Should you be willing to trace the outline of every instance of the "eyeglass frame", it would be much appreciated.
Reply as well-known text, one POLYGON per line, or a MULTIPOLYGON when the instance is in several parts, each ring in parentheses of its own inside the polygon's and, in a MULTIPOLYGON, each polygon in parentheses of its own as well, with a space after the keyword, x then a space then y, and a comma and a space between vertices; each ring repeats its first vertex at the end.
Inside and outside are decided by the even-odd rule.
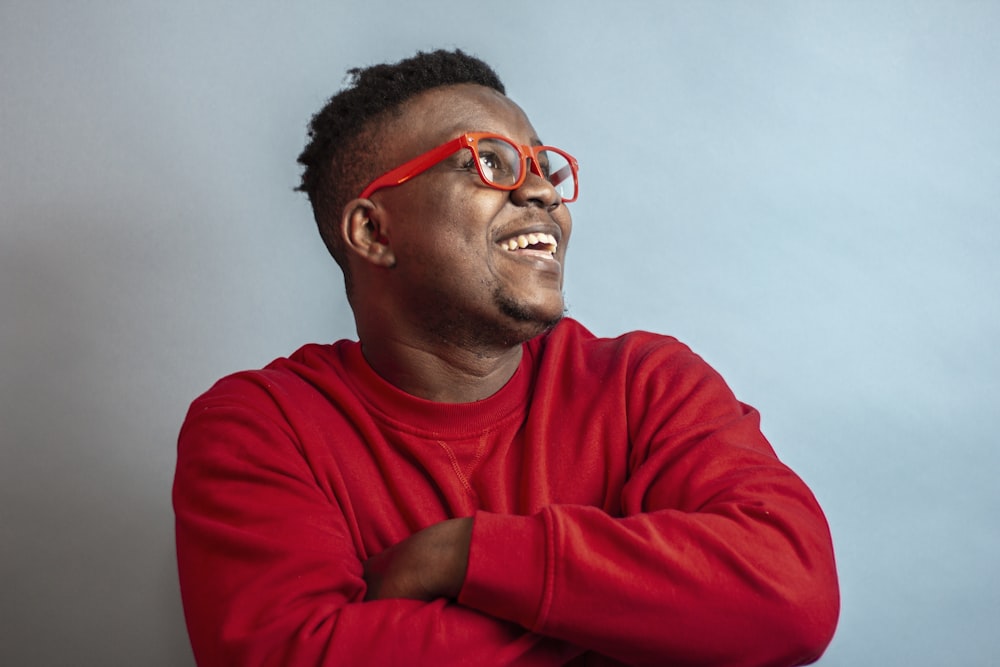
POLYGON ((554 187, 566 179, 552 183, 551 178, 543 175, 538 164, 538 154, 543 151, 555 152, 567 160, 574 186, 572 198, 561 198, 562 203, 570 203, 576 200, 579 194, 578 165, 576 158, 561 149, 551 146, 518 144, 509 138, 499 134, 487 132, 468 132, 444 143, 394 168, 375 179, 362 192, 358 198, 366 199, 379 189, 398 186, 431 168, 463 148, 467 148, 472 152, 477 171, 483 184, 489 187, 503 191, 512 191, 521 187, 526 179, 529 169, 554 187), (520 175, 513 185, 501 185, 490 181, 484 174, 477 147, 480 140, 493 138, 504 141, 515 148, 521 161, 520 175), (526 163, 530 157, 530 168, 526 163))

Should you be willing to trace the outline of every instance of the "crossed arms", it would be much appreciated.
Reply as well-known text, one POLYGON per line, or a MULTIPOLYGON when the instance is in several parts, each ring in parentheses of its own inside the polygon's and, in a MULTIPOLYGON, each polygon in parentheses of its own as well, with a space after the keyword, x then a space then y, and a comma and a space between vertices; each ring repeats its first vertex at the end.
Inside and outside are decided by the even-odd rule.
MULTIPOLYGON (((331 446, 290 413, 316 414, 304 398, 258 378, 228 381, 193 406, 182 435, 175 492, 179 567, 189 629, 199 665, 300 666, 371 664, 560 665, 579 658, 588 664, 795 665, 815 660, 830 641, 838 612, 836 576, 826 523, 808 488, 776 459, 759 434, 756 413, 742 406, 702 419, 704 406, 666 405, 663 412, 698 411, 698 424, 667 432, 654 420, 630 419, 629 440, 649 444, 630 448, 612 506, 574 502, 540 503, 528 513, 472 509, 462 512, 407 507, 403 518, 384 519, 408 502, 421 507, 435 497, 412 493, 390 507, 393 492, 362 472, 366 464, 330 465, 331 446), (361 509, 359 495, 342 491, 356 483, 363 476, 365 493, 384 501, 361 509)), ((585 459, 594 446, 582 442, 578 451, 567 445, 561 484, 588 485, 584 470, 605 464, 585 459)), ((402 474, 404 462, 382 462, 382 475, 402 474)))

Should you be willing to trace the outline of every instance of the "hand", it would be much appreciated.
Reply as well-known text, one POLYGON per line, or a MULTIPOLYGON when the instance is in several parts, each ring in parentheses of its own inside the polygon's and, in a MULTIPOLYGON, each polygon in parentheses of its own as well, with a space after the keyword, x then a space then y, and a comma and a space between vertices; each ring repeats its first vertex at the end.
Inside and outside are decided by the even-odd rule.
POLYGON ((447 520, 421 530, 379 554, 368 559, 364 564, 364 579, 368 585, 365 601, 392 598, 407 598, 427 601, 439 598, 456 598, 461 588, 467 569, 473 521, 471 517, 447 520))

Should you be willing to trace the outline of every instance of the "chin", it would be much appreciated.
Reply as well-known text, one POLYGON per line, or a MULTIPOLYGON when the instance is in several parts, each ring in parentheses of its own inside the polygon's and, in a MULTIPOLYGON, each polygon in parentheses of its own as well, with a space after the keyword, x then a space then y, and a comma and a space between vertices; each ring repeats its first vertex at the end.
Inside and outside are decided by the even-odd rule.
POLYGON ((560 298, 559 308, 534 306, 515 301, 497 294, 497 303, 502 313, 511 320, 510 330, 519 332, 512 337, 517 339, 517 343, 524 342, 551 329, 562 319, 565 313, 564 301, 560 298))

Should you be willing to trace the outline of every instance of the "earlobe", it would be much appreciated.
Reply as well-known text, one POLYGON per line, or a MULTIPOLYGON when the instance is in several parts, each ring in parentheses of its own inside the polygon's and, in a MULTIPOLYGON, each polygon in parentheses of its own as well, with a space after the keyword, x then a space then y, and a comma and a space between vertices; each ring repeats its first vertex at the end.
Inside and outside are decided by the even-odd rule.
POLYGON ((341 223, 341 233, 347 249, 364 260, 383 267, 391 267, 395 265, 395 259, 387 230, 384 224, 380 209, 369 199, 354 199, 345 206, 341 223))

